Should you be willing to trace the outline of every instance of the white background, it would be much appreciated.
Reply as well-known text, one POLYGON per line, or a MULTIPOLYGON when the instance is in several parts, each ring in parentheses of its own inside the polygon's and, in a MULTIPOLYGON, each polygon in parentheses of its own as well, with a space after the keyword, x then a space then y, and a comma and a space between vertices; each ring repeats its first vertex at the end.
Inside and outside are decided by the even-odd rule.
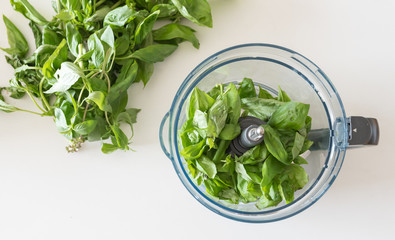
MULTIPOLYGON (((100 151, 100 144, 85 144, 83 150, 76 154, 67 154, 64 148, 67 142, 56 130, 52 119, 21 113, 8 114, 0 112, 0 239, 8 240, 21 239, 118 239, 351 239, 394 239, 395 189, 394 129, 395 107, 394 101, 395 93, 395 2, 391 0, 211 0, 214 25, 212 29, 195 27, 202 46, 198 51, 188 43, 183 43, 177 51, 163 63, 157 64, 153 77, 146 88, 138 84, 129 89, 130 97, 129 106, 143 109, 138 118, 133 146, 136 152, 119 152, 104 156, 100 151), (178 179, 170 161, 161 151, 158 136, 158 130, 161 119, 169 109, 175 93, 187 74, 199 63, 210 55, 227 47, 248 42, 261 42, 282 45, 303 54, 321 67, 331 79, 341 96, 348 115, 360 115, 378 118, 381 130, 380 146, 349 150, 337 180, 325 195, 309 209, 291 218, 278 222, 266 224, 247 224, 226 219, 206 209, 189 194, 178 179)), ((24 17, 10 8, 9 1, 1 0, 1 13, 12 19, 33 44, 33 39, 24 17)), ((0 53, 0 85, 6 85, 13 72, 0 53)), ((49 0, 30 0, 32 4, 48 18, 53 14, 49 0)), ((4 25, 0 23, 0 46, 8 47, 4 25)), ((23 101, 15 102, 19 107, 34 108, 26 97, 23 101)))

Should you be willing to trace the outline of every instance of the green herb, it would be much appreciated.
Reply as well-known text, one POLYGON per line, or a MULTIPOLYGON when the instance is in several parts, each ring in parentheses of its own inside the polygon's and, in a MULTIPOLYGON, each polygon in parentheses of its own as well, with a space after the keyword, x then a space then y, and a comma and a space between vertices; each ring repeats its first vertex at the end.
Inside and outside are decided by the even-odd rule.
MULTIPOLYGON (((212 27, 212 20, 210 7, 206 0, 105 0, 100 1, 88 0, 60 0, 52 1, 56 14, 52 20, 47 20, 26 0, 10 0, 12 7, 31 21, 29 25, 34 35, 35 49, 31 55, 26 56, 29 51, 28 43, 23 35, 11 20, 3 16, 7 31, 9 48, 0 48, 7 53, 6 60, 15 70, 15 77, 11 79, 9 87, 0 87, 0 110, 6 112, 22 111, 53 118, 59 132, 69 139, 71 144, 65 148, 70 152, 78 151, 84 141, 102 141, 102 152, 109 153, 119 149, 130 150, 130 144, 139 109, 127 107, 128 101, 127 89, 134 83, 141 82, 146 86, 154 70, 154 63, 162 61, 176 50, 179 44, 185 41, 190 42, 195 48, 199 48, 199 42, 191 28, 181 24, 182 19, 187 19, 199 25, 212 27), (38 112, 18 108, 8 104, 1 93, 8 92, 10 97, 18 99, 27 94, 37 107, 38 112), (130 127, 130 131, 125 131, 124 124, 130 127)), ((206 131, 205 122, 212 130, 211 135, 217 137, 222 128, 227 128, 221 137, 228 140, 239 131, 234 125, 225 125, 223 119, 221 128, 217 127, 222 107, 216 111, 212 111, 207 116, 208 122, 201 118, 196 117, 197 122, 188 127, 183 137, 185 144, 184 154, 196 160, 192 166, 198 166, 211 176, 217 173, 202 155, 206 142, 201 135, 206 131), (187 144, 196 146, 188 149, 187 144)), ((195 99, 190 104, 196 106, 190 109, 199 109, 208 110, 215 100, 203 92, 196 92, 195 99)))
POLYGON ((307 135, 311 128, 311 119, 308 115, 309 105, 293 101, 280 87, 277 98, 261 87, 256 88, 254 82, 248 78, 244 78, 237 87, 233 84, 216 86, 207 93, 195 87, 190 96, 187 111, 187 120, 178 132, 181 154, 185 159, 189 172, 198 185, 204 184, 208 194, 220 199, 234 204, 256 202, 256 207, 260 209, 276 206, 281 202, 289 203, 294 200, 294 192, 304 187, 308 181, 308 176, 305 171, 300 165, 309 163, 299 155, 308 150, 314 142, 307 140, 307 135), (237 137, 241 131, 238 121, 241 115, 247 115, 257 117, 266 122, 263 126, 265 130, 264 141, 260 144, 250 149, 239 157, 229 154, 227 150, 231 141, 237 137))

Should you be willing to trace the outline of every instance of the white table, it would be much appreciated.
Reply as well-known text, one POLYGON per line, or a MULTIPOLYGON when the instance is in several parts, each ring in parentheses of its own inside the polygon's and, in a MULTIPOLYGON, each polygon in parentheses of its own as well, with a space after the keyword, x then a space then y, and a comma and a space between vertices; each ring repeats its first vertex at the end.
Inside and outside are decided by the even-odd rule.
MULTIPOLYGON (((134 148, 137 152, 119 152, 109 155, 101 154, 99 144, 85 144, 83 150, 76 154, 67 154, 64 148, 68 142, 57 132, 52 119, 21 113, 8 114, 0 112, 0 239, 8 240, 37 239, 118 239, 351 239, 395 239, 394 225, 395 199, 394 121, 395 117, 395 61, 395 2, 391 0, 338 0, 210 0, 215 26, 211 29, 194 26, 202 47, 197 51, 188 43, 183 43, 172 56, 155 66, 155 72, 147 87, 137 84, 130 89, 129 106, 143 109, 135 126, 134 148), (206 57, 229 46, 249 42, 261 42, 281 45, 301 53, 319 65, 331 79, 341 96, 348 115, 359 115, 378 118, 381 129, 381 138, 379 146, 349 150, 339 176, 326 194, 315 204, 305 211, 291 218, 278 222, 266 224, 246 224, 226 219, 206 209, 188 193, 176 175, 171 163, 161 151, 158 136, 158 130, 161 119, 169 109, 175 93, 187 74, 206 57)), ((33 44, 33 39, 24 17, 13 11, 8 1, 4 1, 1 6, 0 13, 12 19, 33 44)), ((6 85, 13 72, 0 54, 0 85, 6 85)), ((32 4, 48 18, 53 14, 49 0, 30 0, 32 4)), ((5 25, 0 24, 0 46, 7 46, 5 25)), ((19 106, 32 107, 27 97, 19 106)))

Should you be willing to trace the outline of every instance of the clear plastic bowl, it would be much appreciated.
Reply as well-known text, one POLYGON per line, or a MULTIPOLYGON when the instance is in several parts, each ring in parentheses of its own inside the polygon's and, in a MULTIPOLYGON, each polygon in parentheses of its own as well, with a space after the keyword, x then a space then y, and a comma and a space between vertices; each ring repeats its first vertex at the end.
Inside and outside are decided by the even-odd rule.
POLYGON ((239 221, 255 223, 277 221, 294 215, 306 209, 318 200, 328 189, 334 181, 342 165, 348 141, 347 118, 340 98, 334 86, 320 68, 303 56, 291 50, 278 46, 267 44, 246 44, 229 48, 212 55, 197 66, 187 77, 180 87, 175 97, 170 110, 165 116, 160 127, 160 138, 163 151, 172 162, 176 172, 183 184, 196 200, 212 211, 225 217, 239 221), (303 189, 295 192, 295 200, 289 204, 282 203, 275 207, 259 210, 255 207, 255 203, 243 204, 233 204, 220 200, 216 200, 206 193, 204 186, 197 186, 189 175, 177 141, 178 131, 186 120, 186 110, 187 100, 193 88, 197 86, 206 92, 219 83, 240 82, 244 77, 248 77, 275 95, 279 85, 293 100, 310 104, 310 110, 309 114, 312 118, 312 131, 319 133, 313 138, 317 147, 307 156, 308 165, 303 165, 309 176, 309 181, 303 189))

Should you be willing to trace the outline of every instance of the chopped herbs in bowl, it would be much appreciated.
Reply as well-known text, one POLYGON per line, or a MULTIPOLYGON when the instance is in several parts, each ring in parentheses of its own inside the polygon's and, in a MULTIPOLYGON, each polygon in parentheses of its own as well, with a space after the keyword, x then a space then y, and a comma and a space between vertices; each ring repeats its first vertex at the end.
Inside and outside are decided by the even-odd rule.
POLYGON ((219 84, 207 92, 195 87, 191 93, 187 107, 187 119, 178 132, 179 147, 190 175, 197 185, 204 185, 206 192, 213 197, 234 204, 255 202, 255 206, 259 209, 276 206, 283 201, 287 204, 293 202, 295 191, 302 189, 307 183, 309 179, 308 175, 301 165, 308 163, 301 155, 307 151, 314 143, 306 138, 310 131, 312 118, 308 116, 310 105, 292 100, 280 87, 276 97, 258 85, 258 92, 252 79, 244 78, 237 86, 232 83, 227 85, 219 84), (249 129, 248 122, 255 121, 257 129, 262 128, 261 138, 254 147, 243 142, 243 133, 249 129), (235 144, 244 149, 239 151, 233 147, 235 144))

